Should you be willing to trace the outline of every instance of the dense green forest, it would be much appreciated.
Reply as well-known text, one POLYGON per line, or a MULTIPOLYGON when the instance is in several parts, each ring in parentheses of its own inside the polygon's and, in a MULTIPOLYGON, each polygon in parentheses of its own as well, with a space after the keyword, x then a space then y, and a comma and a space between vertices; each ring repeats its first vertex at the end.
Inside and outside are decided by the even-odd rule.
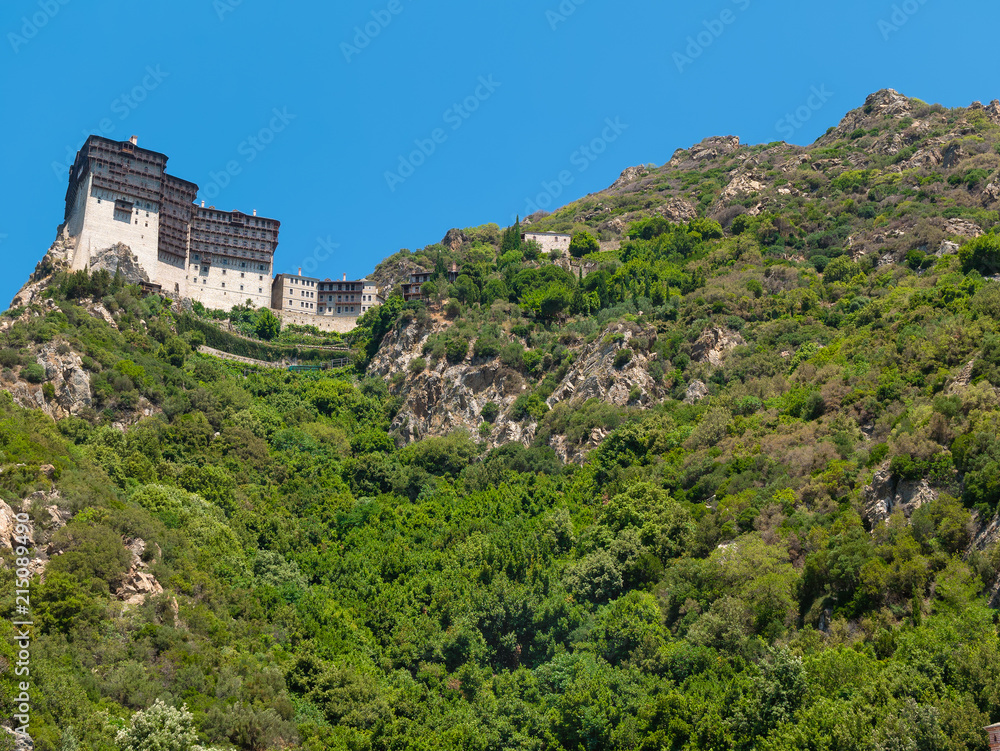
MULTIPOLYGON (((1000 618, 990 606, 1000 569, 995 519, 1000 501, 1000 281, 1000 214, 982 195, 1000 167, 1000 126, 972 111, 929 108, 823 138, 801 162, 798 147, 746 147, 693 168, 680 155, 629 192, 592 197, 532 224, 575 232, 577 259, 553 257, 494 225, 465 229, 457 240, 398 256, 437 272, 423 302, 392 296, 348 334, 352 366, 310 374, 247 366, 198 354, 213 314, 179 308, 107 274, 54 272, 42 301, 5 313, 0 330, 0 494, 14 512, 30 514, 40 575, 31 581, 31 735, 39 751, 169 748, 442 749, 804 749, 846 751, 987 749, 984 726, 1000 719, 1000 618), (407 444, 396 429, 422 373, 495 362, 525 385, 510 411, 483 407, 480 430, 428 435, 407 444), (640 361, 655 386, 618 405, 601 399, 549 401, 586 347, 611 347, 609 368, 623 374, 640 361), (14 395, 34 387, 47 405, 59 399, 38 353, 46 346, 78 355, 91 380, 92 403, 59 420, 15 404, 14 395), (407 326, 421 332, 419 357, 388 379, 369 375, 369 363, 407 326), (924 502, 872 518, 870 496, 877 472, 895 487, 927 481, 924 502), (904 169, 937 130, 959 129, 963 159, 904 169), (916 128, 913 144, 860 169, 838 160, 916 128), (765 182, 749 196, 722 196, 742 153, 765 182), (718 363, 699 356, 698 340, 715 328, 739 341, 718 363), (497 418, 535 427, 529 443, 488 441, 497 418), (658 209, 670 200, 690 200, 699 216, 671 221, 658 209), (158 584, 134 601, 122 602, 138 569, 158 584), (553 448, 558 438, 582 449, 583 461, 563 463, 553 448), (607 221, 624 217, 619 237, 608 236, 607 221), (451 262, 463 271, 452 285, 445 274, 451 262)), ((19 561, 8 546, 0 579, 4 707, 18 695, 14 620, 19 561)), ((274 345, 210 333, 216 347, 307 348, 342 343, 301 330, 265 333, 274 345)), ((236 328, 253 337, 257 319, 240 310, 236 328)))

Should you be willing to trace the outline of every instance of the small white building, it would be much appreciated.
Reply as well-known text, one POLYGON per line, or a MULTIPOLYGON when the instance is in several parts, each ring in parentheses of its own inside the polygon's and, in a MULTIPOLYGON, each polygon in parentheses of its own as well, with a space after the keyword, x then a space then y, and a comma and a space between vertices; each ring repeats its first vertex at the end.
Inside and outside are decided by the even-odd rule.
POLYGON ((539 232, 526 232, 521 235, 522 241, 533 240, 539 244, 543 253, 550 253, 554 250, 559 251, 565 254, 569 252, 569 246, 572 239, 572 235, 559 233, 539 232))

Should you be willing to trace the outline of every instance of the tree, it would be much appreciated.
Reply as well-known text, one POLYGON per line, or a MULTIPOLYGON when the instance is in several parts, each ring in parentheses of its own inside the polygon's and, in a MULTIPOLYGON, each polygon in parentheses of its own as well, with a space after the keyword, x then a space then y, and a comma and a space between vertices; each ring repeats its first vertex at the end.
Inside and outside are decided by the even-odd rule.
POLYGON ((520 249, 522 242, 519 215, 514 225, 504 230, 501 242, 500 249, 501 254, 514 250, 520 249))
POLYGON ((465 274, 458 276, 454 285, 455 295, 461 302, 472 304, 479 302, 480 293, 479 288, 471 277, 465 274))
POLYGON ((591 253, 597 252, 600 247, 598 240, 587 231, 583 231, 574 235, 570 241, 569 251, 572 256, 579 258, 591 253))
POLYGON ((823 276, 825 282, 835 282, 849 280, 859 271, 859 267, 856 263, 852 262, 848 256, 840 256, 832 260, 825 268, 823 276))
POLYGON ((960 248, 958 256, 962 264, 963 271, 967 272, 975 270, 985 275, 996 274, 1000 269, 1000 236, 989 234, 971 240, 960 248))
POLYGON ((572 301, 572 292, 563 284, 559 282, 552 282, 542 288, 533 290, 524 296, 522 302, 535 316, 547 319, 552 319, 561 315, 570 305, 572 301))
POLYGON ((271 341, 275 339, 279 336, 281 329, 281 320, 268 308, 262 308, 256 315, 254 326, 254 330, 257 336, 266 341, 271 341))
POLYGON ((193 717, 185 705, 178 709, 165 704, 162 700, 158 699, 152 706, 135 714, 132 718, 130 726, 119 731, 115 739, 123 751, 201 751, 193 722, 193 717))

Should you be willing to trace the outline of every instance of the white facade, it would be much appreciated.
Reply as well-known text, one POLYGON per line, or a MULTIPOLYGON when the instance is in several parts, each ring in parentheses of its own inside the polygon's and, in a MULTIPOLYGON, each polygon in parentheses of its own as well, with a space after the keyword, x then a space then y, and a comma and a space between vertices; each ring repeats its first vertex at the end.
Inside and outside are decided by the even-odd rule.
POLYGON ((529 232, 522 234, 522 240, 533 240, 539 244, 543 253, 551 253, 553 250, 560 251, 565 254, 568 253, 572 236, 568 234, 537 232, 536 233, 529 232))
POLYGON ((73 270, 82 270, 88 266, 92 253, 109 248, 118 243, 123 243, 129 247, 153 283, 161 283, 157 277, 158 266, 159 207, 155 204, 131 199, 104 189, 94 187, 92 176, 88 175, 85 184, 78 192, 72 212, 67 221, 67 233, 76 239, 76 250, 73 263, 73 270))
POLYGON ((214 256, 211 262, 205 263, 201 253, 191 252, 186 280, 189 298, 202 303, 206 308, 228 310, 237 305, 245 304, 249 299, 254 307, 268 307, 271 302, 271 262, 250 261, 214 256))

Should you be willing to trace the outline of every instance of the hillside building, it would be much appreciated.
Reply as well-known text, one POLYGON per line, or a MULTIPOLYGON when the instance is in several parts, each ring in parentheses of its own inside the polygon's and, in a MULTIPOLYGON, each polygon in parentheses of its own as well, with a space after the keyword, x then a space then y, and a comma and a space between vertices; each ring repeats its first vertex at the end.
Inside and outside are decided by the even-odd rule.
POLYGON ((382 303, 375 284, 365 279, 348 281, 346 273, 341 281, 303 276, 300 269, 298 275, 280 274, 275 277, 272 287, 270 306, 284 321, 298 325, 314 326, 323 331, 347 332, 355 326, 357 319, 371 308, 382 303))
POLYGON ((564 254, 568 254, 570 243, 572 239, 572 235, 559 233, 537 232, 526 232, 521 235, 522 241, 532 240, 538 243, 541 248, 541 252, 548 254, 554 251, 559 251, 564 254))
POLYGON ((238 211, 226 212, 202 206, 194 209, 191 224, 191 248, 189 270, 189 297, 213 309, 229 309, 250 300, 255 307, 267 307, 272 299, 272 261, 278 242, 278 233, 280 225, 279 221, 256 216, 256 210, 250 217, 238 211))
POLYGON ((67 234, 76 241, 72 269, 86 269, 94 253, 120 243, 128 246, 149 278, 168 295, 196 300, 211 308, 229 309, 250 299, 257 305, 269 304, 273 256, 278 243, 279 221, 225 211, 195 205, 198 185, 166 173, 167 155, 139 147, 135 135, 128 141, 118 142, 98 136, 90 136, 77 155, 70 173, 66 199, 65 225, 67 234))
POLYGON ((988 734, 988 739, 990 747, 990 751, 1000 751, 1000 723, 997 723, 985 728, 988 734))
POLYGON ((135 136, 125 143, 91 135, 78 153, 70 173, 66 198, 65 227, 75 246, 71 267, 77 271, 88 267, 96 253, 120 243, 129 247, 150 280, 143 285, 170 296, 198 301, 208 309, 228 310, 248 302, 256 307, 271 307, 288 322, 315 326, 328 331, 349 331, 364 312, 381 302, 376 287, 366 280, 322 280, 286 273, 273 277, 273 260, 278 244, 280 221, 260 216, 195 204, 199 186, 166 173, 167 155, 139 147, 135 136))
MULTIPOLYGON (((433 273, 420 267, 415 267, 411 272, 409 276, 409 282, 401 284, 404 301, 418 300, 423 299, 423 294, 421 290, 422 285, 432 279, 433 273)), ((459 267, 453 263, 447 272, 447 280, 449 284, 453 284, 461 273, 459 267)))

